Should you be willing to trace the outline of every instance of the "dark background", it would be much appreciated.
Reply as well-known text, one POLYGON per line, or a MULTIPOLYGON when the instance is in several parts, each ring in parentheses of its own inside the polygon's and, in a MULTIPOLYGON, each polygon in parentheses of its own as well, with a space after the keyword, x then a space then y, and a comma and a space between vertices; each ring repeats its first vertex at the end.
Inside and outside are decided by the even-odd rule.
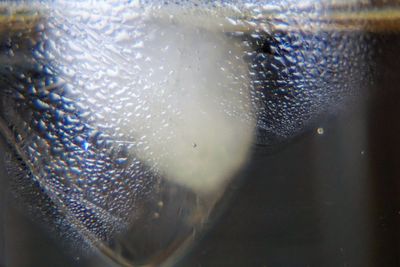
MULTIPOLYGON (((400 266, 400 193, 400 60, 398 52, 400 41, 397 35, 386 35, 376 46, 381 52, 376 58, 375 83, 368 89, 369 95, 348 111, 321 120, 319 124, 272 152, 259 149, 251 159, 248 168, 241 173, 244 178, 231 185, 232 198, 219 218, 197 245, 180 263, 180 267, 201 266, 251 266, 292 267, 349 266, 392 267, 400 266), (324 128, 324 135, 317 134, 317 127, 324 128)), ((61 247, 42 232, 39 227, 33 224, 5 200, 8 186, 2 184, 0 207, 2 219, 0 246, 0 266, 20 267, 87 266, 87 262, 64 254, 61 247)))
POLYGON ((348 112, 323 120, 320 126, 324 128, 324 134, 319 136, 313 128, 277 152, 266 156, 255 155, 246 178, 221 219, 192 254, 185 259, 180 266, 271 266, 275 267, 350 266, 390 267, 400 266, 400 119, 400 79, 399 36, 388 34, 378 40, 373 74, 374 82, 365 92, 369 94, 348 112))

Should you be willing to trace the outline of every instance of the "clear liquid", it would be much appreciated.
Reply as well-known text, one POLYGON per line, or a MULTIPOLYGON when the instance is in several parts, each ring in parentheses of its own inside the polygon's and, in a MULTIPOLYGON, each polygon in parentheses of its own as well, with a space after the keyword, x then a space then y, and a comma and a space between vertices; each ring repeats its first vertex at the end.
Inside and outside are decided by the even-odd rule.
MULTIPOLYGON (((395 266, 394 242, 385 231, 396 231, 392 209, 395 192, 384 194, 380 192, 396 182, 395 154, 380 165, 381 157, 393 150, 380 135, 391 131, 368 126, 388 119, 395 129, 396 106, 389 99, 396 99, 398 24, 397 8, 355 7, 320 6, 286 8, 282 5, 257 7, 238 4, 240 12, 230 6, 154 6, 147 9, 133 4, 91 6, 84 3, 36 6, 37 11, 4 11, 2 67, 2 134, 4 138, 5 160, 11 187, 27 209, 45 222, 58 238, 72 245, 75 254, 87 259, 72 262, 77 266, 89 264, 96 249, 122 266, 170 263, 189 245, 198 240, 201 232, 211 221, 208 216, 224 192, 231 192, 236 184, 230 180, 242 176, 244 185, 213 232, 216 239, 207 240, 183 265, 192 266, 196 264, 242 266, 266 264, 274 266, 345 264, 380 266, 395 266), (385 169, 389 165, 389 182, 377 178, 385 169), (389 249, 375 248, 374 241, 389 249), (295 257, 282 257, 292 251, 295 257), (233 242, 237 230, 242 234, 233 242)), ((14 255, 13 233, 8 229, 6 265, 22 265, 14 255)), ((395 143, 395 134, 387 136, 395 143)))

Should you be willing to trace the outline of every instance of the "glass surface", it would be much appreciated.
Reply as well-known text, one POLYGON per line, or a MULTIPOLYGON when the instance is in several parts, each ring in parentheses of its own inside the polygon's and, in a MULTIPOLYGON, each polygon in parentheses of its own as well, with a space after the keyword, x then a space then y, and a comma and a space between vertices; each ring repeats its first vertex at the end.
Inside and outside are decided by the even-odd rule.
POLYGON ((388 1, 74 1, 0 2, 0 133, 1 137, 0 266, 337 266, 399 266, 399 183, 398 130, 400 66, 400 2, 388 1))

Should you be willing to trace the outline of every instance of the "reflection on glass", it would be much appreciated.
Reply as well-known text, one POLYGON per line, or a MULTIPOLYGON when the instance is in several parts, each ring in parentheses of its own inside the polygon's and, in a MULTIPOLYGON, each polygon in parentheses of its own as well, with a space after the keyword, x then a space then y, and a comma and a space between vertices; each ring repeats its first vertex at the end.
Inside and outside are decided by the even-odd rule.
MULTIPOLYGON (((91 255, 97 251, 122 266, 171 264, 196 239, 204 228, 214 207, 221 199, 230 181, 246 166, 254 148, 267 151, 314 126, 322 116, 340 111, 362 100, 374 78, 375 45, 384 34, 398 32, 400 16, 395 5, 362 3, 276 1, 272 2, 248 1, 221 2, 112 1, 99 3, 54 1, 42 3, 1 3, 1 61, 0 130, 7 153, 4 165, 11 178, 8 183, 28 211, 78 254, 91 255)), ((318 127, 317 134, 324 135, 324 129, 318 127)))

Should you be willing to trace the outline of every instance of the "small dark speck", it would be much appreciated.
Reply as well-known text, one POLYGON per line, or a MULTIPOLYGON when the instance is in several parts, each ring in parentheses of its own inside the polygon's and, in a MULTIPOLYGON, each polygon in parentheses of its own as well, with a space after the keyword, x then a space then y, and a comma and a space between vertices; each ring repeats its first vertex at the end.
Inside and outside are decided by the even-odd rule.
POLYGON ((193 148, 196 148, 197 146, 197 144, 195 143, 193 143, 193 148))

